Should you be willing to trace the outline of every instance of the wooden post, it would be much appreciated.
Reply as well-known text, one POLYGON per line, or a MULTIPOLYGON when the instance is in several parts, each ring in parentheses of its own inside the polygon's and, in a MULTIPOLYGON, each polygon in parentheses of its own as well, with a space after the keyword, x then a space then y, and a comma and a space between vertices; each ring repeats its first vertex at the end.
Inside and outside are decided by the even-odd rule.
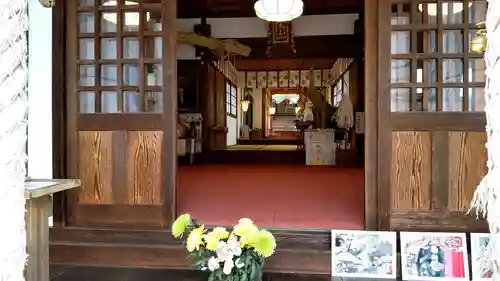
POLYGON ((175 218, 176 212, 177 169, 177 125, 178 107, 177 78, 177 63, 176 56, 177 34, 175 28, 177 5, 176 0, 164 0, 162 6, 163 17, 162 21, 163 29, 162 35, 163 43, 162 63, 163 67, 163 82, 164 86, 163 97, 164 104, 163 113, 163 149, 162 153, 163 173, 163 220, 162 225, 168 228, 175 218))
POLYGON ((49 227, 48 220, 52 213, 52 195, 58 192, 71 189, 80 186, 80 180, 30 180, 25 183, 25 196, 27 200, 26 206, 27 210, 26 215, 27 249, 28 258, 25 273, 26 281, 50 281, 49 270, 49 227))
POLYGON ((31 199, 27 201, 26 206, 27 210, 26 215, 27 243, 27 250, 28 258, 26 272, 26 279, 30 281, 49 281, 49 269, 48 265, 49 259, 49 230, 48 219, 52 213, 52 199, 50 195, 40 197, 31 199))

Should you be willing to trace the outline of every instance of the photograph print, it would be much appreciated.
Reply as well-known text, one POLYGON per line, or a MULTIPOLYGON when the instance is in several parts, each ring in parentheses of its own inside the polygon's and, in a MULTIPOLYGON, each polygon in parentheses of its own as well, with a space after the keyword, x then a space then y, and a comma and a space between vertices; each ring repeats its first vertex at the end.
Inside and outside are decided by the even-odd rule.
POLYGON ((492 274, 492 264, 487 254, 489 250, 490 234, 474 233, 470 233, 471 241, 471 248, 472 280, 475 281, 491 280, 492 274))
POLYGON ((396 279, 396 232, 368 231, 332 230, 332 276, 349 277, 362 277, 388 279, 396 279))
POLYGON ((401 268, 403 280, 446 280, 448 281, 469 280, 469 274, 466 235, 463 233, 447 233, 415 232, 400 232, 401 250, 401 268))

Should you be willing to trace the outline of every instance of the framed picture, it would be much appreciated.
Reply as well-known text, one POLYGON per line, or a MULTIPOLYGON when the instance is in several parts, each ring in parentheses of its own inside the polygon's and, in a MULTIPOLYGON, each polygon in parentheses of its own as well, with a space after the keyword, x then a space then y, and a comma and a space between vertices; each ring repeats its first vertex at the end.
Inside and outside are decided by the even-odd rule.
POLYGON ((490 239, 490 234, 474 233, 470 233, 471 241, 471 248, 472 280, 475 281, 491 280, 492 272, 492 264, 490 260, 487 256, 490 239))
POLYGON ((401 269, 403 280, 444 280, 449 281, 456 280, 469 280, 469 273, 466 235, 461 233, 400 232, 401 250, 401 269))
POLYGON ((363 277, 387 279, 396 279, 396 232, 366 231, 332 230, 332 276, 349 277, 363 277))

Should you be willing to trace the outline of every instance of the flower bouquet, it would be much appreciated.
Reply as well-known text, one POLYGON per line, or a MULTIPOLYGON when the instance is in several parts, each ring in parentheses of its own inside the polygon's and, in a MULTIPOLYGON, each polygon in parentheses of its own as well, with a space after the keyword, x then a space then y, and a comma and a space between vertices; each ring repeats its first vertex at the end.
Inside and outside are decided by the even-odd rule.
POLYGON ((274 253, 276 246, 276 241, 273 235, 268 231, 263 229, 259 229, 251 220, 246 218, 240 219, 231 232, 222 227, 217 227, 211 230, 205 229, 204 225, 200 225, 188 214, 183 214, 172 224, 172 235, 176 238, 182 238, 185 233, 188 233, 186 240, 186 246, 190 258, 194 259, 194 268, 210 272, 209 281, 258 281, 262 280, 262 270, 265 259, 269 257, 274 253))

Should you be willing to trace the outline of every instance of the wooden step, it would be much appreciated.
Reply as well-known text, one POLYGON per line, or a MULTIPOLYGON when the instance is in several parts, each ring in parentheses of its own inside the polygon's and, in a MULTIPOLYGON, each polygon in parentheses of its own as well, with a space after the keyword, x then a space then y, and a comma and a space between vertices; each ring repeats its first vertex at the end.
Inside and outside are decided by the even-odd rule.
MULTIPOLYGON (((170 232, 165 230, 133 230, 109 228, 105 229, 61 227, 55 227, 50 230, 50 260, 52 264, 142 268, 185 269, 190 268, 190 262, 186 258, 186 252, 185 247, 180 241, 173 239, 170 232)), ((281 231, 273 231, 277 239, 278 247, 276 253, 266 264, 266 272, 314 274, 330 274, 331 261, 330 256, 330 234, 329 230, 305 231, 281 231)))
MULTIPOLYGON (((181 281, 208 281, 207 273, 193 270, 182 270, 162 269, 140 268, 106 267, 84 266, 51 265, 50 269, 51 281, 86 281, 90 280, 95 281, 181 281)), ((263 280, 268 281, 332 281, 331 276, 327 275, 307 275, 293 274, 265 273, 263 280)))

